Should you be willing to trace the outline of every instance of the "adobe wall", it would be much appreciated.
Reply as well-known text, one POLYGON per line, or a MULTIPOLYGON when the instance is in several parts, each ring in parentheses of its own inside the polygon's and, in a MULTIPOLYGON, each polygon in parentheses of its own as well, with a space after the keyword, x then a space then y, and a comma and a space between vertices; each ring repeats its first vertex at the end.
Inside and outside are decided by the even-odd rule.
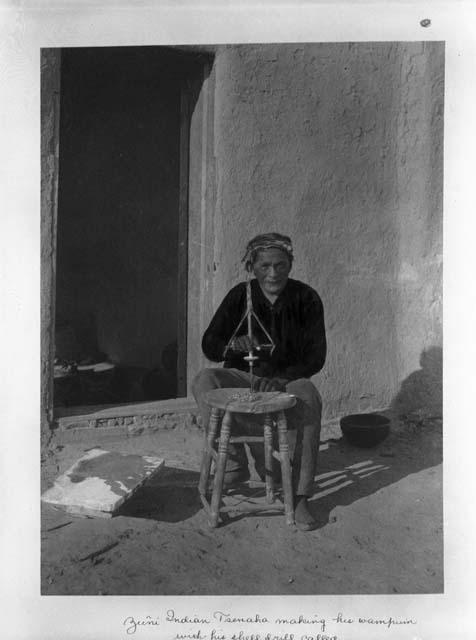
POLYGON ((442 294, 442 196, 444 43, 336 43, 304 45, 231 46, 219 49, 215 61, 215 136, 216 176, 214 309, 229 288, 243 277, 240 261, 246 240, 257 233, 273 230, 290 235, 294 241, 296 258, 293 276, 314 286, 324 299, 329 347, 327 366, 313 379, 324 397, 326 418, 346 412, 396 406, 410 410, 425 407, 438 412, 441 398, 442 294))

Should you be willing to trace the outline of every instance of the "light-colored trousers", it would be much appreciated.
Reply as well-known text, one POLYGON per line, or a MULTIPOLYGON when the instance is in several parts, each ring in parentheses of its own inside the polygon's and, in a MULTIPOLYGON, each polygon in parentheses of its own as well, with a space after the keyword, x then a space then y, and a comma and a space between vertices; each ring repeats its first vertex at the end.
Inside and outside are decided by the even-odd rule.
MULTIPOLYGON (((286 386, 286 391, 297 398, 296 406, 285 411, 288 428, 288 436, 292 466, 293 488, 295 495, 312 495, 318 454, 321 425, 322 401, 317 389, 309 379, 302 378, 289 382, 286 386)), ((199 372, 192 384, 192 390, 201 414, 204 426, 208 428, 211 410, 204 400, 206 392, 219 388, 250 388, 250 374, 234 368, 206 368, 199 372)), ((233 435, 256 435, 259 424, 262 434, 262 417, 245 414, 234 414, 233 435)), ((230 445, 226 469, 228 473, 247 466, 247 458, 243 445, 230 445)), ((256 462, 256 471, 264 470, 262 446, 250 445, 251 452, 256 462)))

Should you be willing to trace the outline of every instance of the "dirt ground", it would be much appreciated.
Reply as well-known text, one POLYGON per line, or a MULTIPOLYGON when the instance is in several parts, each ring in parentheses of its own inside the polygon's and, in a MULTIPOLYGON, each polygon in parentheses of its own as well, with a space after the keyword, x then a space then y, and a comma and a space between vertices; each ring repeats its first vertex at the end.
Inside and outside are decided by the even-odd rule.
POLYGON ((137 436, 63 444, 58 436, 53 437, 42 463, 42 491, 89 449, 96 446, 115 451, 157 455, 165 459, 165 468, 124 505, 119 515, 109 519, 76 517, 42 504, 41 540, 42 548, 42 594, 80 595, 251 595, 436 593, 443 592, 442 439, 440 418, 411 416, 392 420, 392 432, 386 441, 373 449, 359 449, 345 443, 336 424, 323 428, 318 468, 311 508, 320 525, 316 530, 307 533, 286 525, 282 514, 273 512, 245 515, 238 510, 262 491, 260 487, 243 486, 240 497, 226 498, 237 510, 226 525, 210 530, 198 497, 197 486, 203 434, 195 425, 137 436))

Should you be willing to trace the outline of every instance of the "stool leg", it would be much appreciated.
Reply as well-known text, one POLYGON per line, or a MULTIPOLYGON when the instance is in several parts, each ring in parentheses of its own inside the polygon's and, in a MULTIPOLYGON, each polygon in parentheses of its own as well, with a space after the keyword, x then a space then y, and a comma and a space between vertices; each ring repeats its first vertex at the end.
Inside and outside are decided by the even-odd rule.
POLYGON ((274 503, 274 481, 272 473, 273 467, 273 448, 272 425, 272 418, 270 414, 265 414, 264 419, 264 445, 265 467, 266 493, 266 499, 267 503, 274 503))
POLYGON ((223 488, 223 484, 229 443, 231 432, 232 416, 230 412, 226 411, 222 422, 220 438, 218 446, 218 451, 211 502, 210 515, 210 525, 215 528, 218 524, 219 512, 223 488))
POLYGON ((221 411, 216 408, 212 408, 208 430, 205 436, 205 441, 201 464, 199 486, 199 491, 200 495, 205 496, 207 492, 209 478, 212 459, 212 453, 221 416, 221 411))
POLYGON ((277 424, 279 443, 279 449, 282 473, 282 483, 284 495, 284 499, 286 523, 290 525, 294 524, 294 518, 293 495, 291 471, 287 430, 287 425, 286 418, 283 411, 280 411, 277 418, 277 424))

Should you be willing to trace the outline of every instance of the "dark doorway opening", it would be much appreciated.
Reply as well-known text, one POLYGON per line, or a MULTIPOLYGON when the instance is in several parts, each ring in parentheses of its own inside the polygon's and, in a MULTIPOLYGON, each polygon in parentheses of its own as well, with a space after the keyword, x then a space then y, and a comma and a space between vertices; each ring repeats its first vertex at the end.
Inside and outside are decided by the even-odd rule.
POLYGON ((203 74, 203 60, 201 56, 162 47, 62 49, 56 280, 55 371, 54 406, 92 405, 166 399, 186 395, 186 377, 187 227, 188 139, 190 117, 203 74))

